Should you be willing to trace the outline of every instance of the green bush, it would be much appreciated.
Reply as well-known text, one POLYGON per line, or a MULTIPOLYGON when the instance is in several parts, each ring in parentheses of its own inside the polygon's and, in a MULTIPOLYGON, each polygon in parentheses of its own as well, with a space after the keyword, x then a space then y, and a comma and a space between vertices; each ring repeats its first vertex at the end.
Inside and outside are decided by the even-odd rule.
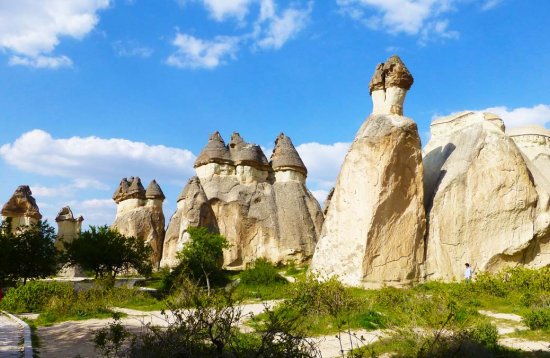
POLYGON ((498 332, 497 327, 493 324, 486 322, 477 325, 472 328, 467 333, 471 340, 478 343, 484 347, 490 350, 495 350, 498 346, 498 332))
POLYGON ((533 330, 537 329, 550 330, 550 308, 537 308, 529 311, 524 317, 524 322, 529 328, 533 330))
POLYGON ((69 283, 50 281, 31 281, 26 284, 13 289, 9 290, 3 299, 0 305, 3 309, 14 313, 33 312, 38 312, 44 309, 48 304, 52 298, 63 300, 72 300, 74 296, 73 286, 69 283))
POLYGON ((263 258, 259 258, 252 264, 247 265, 247 268, 240 275, 240 279, 242 284, 251 286, 258 285, 271 285, 279 283, 285 283, 287 282, 278 272, 276 268, 270 262, 263 258))

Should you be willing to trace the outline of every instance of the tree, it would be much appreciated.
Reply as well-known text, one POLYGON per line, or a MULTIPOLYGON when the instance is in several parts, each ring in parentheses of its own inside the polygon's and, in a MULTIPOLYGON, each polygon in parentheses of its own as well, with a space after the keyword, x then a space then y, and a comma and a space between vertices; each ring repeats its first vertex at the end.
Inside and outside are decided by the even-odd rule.
POLYGON ((190 236, 190 240, 184 247, 178 256, 182 263, 190 272, 195 278, 204 277, 207 286, 208 294, 210 294, 210 276, 214 273, 220 271, 223 265, 223 250, 229 248, 230 246, 226 238, 218 234, 212 233, 203 227, 194 228, 189 226, 188 231, 190 236))
POLYGON ((152 265, 150 261, 150 257, 152 250, 150 246, 145 243, 143 239, 139 239, 135 237, 127 237, 112 229, 106 226, 98 227, 91 226, 89 230, 83 232, 70 243, 64 243, 68 265, 74 266, 78 265, 85 270, 91 270, 95 272, 95 278, 107 276, 113 279, 120 273, 132 269, 143 275, 149 275, 152 270, 152 265))
POLYGON ((28 279, 48 277, 55 274, 58 270, 59 255, 54 245, 56 237, 55 230, 46 221, 26 226, 20 226, 13 232, 11 226, 11 221, 8 220, 2 224, 0 231, 0 261, 0 272, 3 281, 7 279, 16 280, 23 280, 24 285, 28 279))

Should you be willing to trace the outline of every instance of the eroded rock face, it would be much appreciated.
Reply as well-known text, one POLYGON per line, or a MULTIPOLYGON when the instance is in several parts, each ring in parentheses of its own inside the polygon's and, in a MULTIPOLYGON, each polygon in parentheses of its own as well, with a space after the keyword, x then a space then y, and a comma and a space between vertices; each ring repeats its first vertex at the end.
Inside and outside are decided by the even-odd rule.
POLYGON ((161 264, 162 267, 173 267, 177 265, 177 254, 189 240, 189 236, 187 231, 188 227, 207 227, 211 232, 220 233, 217 224, 217 220, 199 180, 196 176, 189 180, 187 184, 178 198, 176 211, 171 218, 165 235, 162 259, 161 264))
POLYGON ((160 187, 154 179, 145 190, 139 177, 134 178, 123 179, 114 194, 113 199, 117 204, 117 215, 114 222, 111 227, 117 230, 124 235, 141 238, 152 247, 153 251, 151 259, 154 267, 158 267, 162 257, 162 253, 165 231, 165 220, 162 208, 165 197, 160 187))
MULTIPOLYGON (((356 286, 377 287, 388 285, 402 286, 418 280, 424 252, 423 241, 425 230, 425 215, 423 203, 423 169, 421 157, 420 140, 415 122, 398 114, 395 105, 404 102, 387 103, 382 112, 374 110, 359 130, 347 154, 328 205, 326 217, 311 265, 312 270, 326 276, 337 275, 343 283, 356 286)), ((379 66, 371 84, 373 90, 373 108, 379 99, 374 96, 374 92, 382 91, 379 77, 386 79, 385 66, 379 66)), ((392 79, 391 85, 409 87, 412 82, 412 75, 409 82, 392 79)), ((387 61, 405 67, 400 60, 391 59, 387 61)), ((402 73, 409 73, 406 69, 393 69, 402 73)), ((405 91, 409 88, 395 87, 405 91)))
POLYGON ((11 219, 12 223, 12 230, 16 230, 20 226, 33 224, 41 220, 42 216, 36 203, 36 201, 32 195, 30 187, 26 185, 21 185, 16 189, 14 193, 8 201, 1 209, 2 220, 11 219))
POLYGON ((234 133, 227 147, 217 131, 211 137, 208 144, 199 155, 195 164, 197 177, 190 180, 178 202, 178 208, 170 222, 163 257, 163 265, 172 265, 175 261, 175 254, 187 239, 186 230, 188 226, 207 226, 225 236, 232 246, 224 252, 224 265, 228 268, 243 268, 248 263, 262 257, 276 263, 292 261, 303 262, 311 257, 323 220, 323 216, 319 205, 305 185, 307 171, 290 139, 283 134, 278 137, 271 163, 268 162, 260 147, 244 141, 238 133, 234 133))
POLYGON ((429 231, 427 239, 427 258, 425 268, 426 278, 449 280, 462 278, 464 263, 468 262, 479 270, 497 271, 504 266, 533 263, 538 254, 534 252, 540 236, 544 236, 544 224, 536 224, 543 212, 537 191, 544 192, 547 185, 540 179, 537 190, 533 175, 524 157, 512 139, 505 135, 503 122, 495 115, 485 113, 463 112, 433 122, 431 127, 432 137, 424 150, 426 207, 428 212, 429 231))

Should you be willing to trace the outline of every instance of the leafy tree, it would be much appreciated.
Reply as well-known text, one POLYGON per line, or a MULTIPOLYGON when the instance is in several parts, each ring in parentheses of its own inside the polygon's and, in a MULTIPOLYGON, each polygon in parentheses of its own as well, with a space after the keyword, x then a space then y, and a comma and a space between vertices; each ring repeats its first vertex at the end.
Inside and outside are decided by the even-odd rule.
POLYGON ((54 245, 56 237, 55 230, 46 221, 26 226, 20 226, 13 233, 10 220, 3 222, 0 228, 0 262, 0 273, 2 276, 2 281, 11 280, 22 280, 25 285, 28 279, 48 277, 55 274, 58 270, 58 265, 59 257, 54 245))
POLYGON ((89 230, 83 232, 70 243, 64 243, 68 265, 74 266, 78 265, 85 270, 91 270, 95 272, 95 278, 109 276, 112 280, 121 272, 133 269, 139 273, 145 275, 149 275, 152 271, 152 265, 150 261, 150 257, 152 250, 143 240, 135 237, 127 237, 112 229, 106 226, 98 227, 91 226, 89 230))
POLYGON ((223 250, 229 248, 230 246, 226 238, 221 235, 209 232, 206 228, 202 227, 195 228, 189 226, 188 231, 190 236, 190 240, 185 246, 178 256, 182 263, 190 272, 195 278, 204 277, 209 295, 211 289, 210 280, 211 275, 221 270, 223 263, 223 250))

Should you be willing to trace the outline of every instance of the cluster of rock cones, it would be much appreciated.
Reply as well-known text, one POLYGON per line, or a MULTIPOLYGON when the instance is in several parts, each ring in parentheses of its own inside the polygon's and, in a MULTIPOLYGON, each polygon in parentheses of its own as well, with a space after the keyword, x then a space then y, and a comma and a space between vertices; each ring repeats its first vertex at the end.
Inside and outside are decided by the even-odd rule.
MULTIPOLYGON (((347 154, 336 183, 325 204, 324 212, 306 186, 307 170, 290 138, 283 134, 276 139, 274 151, 269 162, 259 146, 245 141, 235 132, 227 146, 218 131, 213 134, 195 162, 196 176, 190 179, 177 200, 177 208, 166 230, 162 206, 165 197, 155 180, 144 190, 139 178, 123 179, 113 196, 117 206, 117 216, 113 226, 124 234, 142 237, 155 249, 152 260, 156 265, 169 267, 177 264, 176 254, 189 239, 187 228, 202 226, 226 236, 231 245, 224 255, 224 266, 238 270, 261 256, 275 263, 311 261, 310 269, 326 277, 335 275, 346 284, 366 287, 401 286, 428 279, 452 280, 460 278, 464 263, 469 262, 479 270, 496 271, 508 266, 523 265, 535 268, 550 265, 550 131, 540 127, 529 127, 507 131, 500 117, 489 113, 463 112, 435 120, 431 125, 431 138, 422 151, 416 122, 402 115, 405 98, 414 78, 398 56, 393 56, 377 67, 369 86, 373 102, 373 112, 361 126, 347 154)), ((28 187, 20 187, 2 210, 2 216, 15 218, 21 223, 40 219, 40 214, 28 187)), ((64 222, 66 235, 73 235, 74 229, 83 220, 74 218, 70 209, 60 212, 59 222, 64 222)))

